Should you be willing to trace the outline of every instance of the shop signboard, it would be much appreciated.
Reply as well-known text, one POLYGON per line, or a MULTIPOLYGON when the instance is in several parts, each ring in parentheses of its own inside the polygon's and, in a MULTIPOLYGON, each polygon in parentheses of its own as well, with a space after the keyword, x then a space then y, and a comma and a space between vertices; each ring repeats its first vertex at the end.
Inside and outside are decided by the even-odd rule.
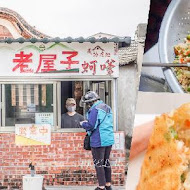
POLYGON ((35 124, 51 124, 49 125, 53 126, 53 113, 47 113, 43 112, 45 113, 35 113, 35 124))
POLYGON ((1 63, 0 76, 4 77, 19 76, 27 77, 42 76, 54 77, 59 75, 63 77, 72 75, 73 76, 106 76, 115 78, 119 76, 119 67, 118 48, 118 44, 113 42, 105 43, 98 42, 94 43, 87 42, 81 43, 77 42, 67 43, 62 42, 58 43, 53 42, 49 43, 39 43, 41 42, 31 43, 27 42, 20 44, 22 43, 16 43, 6 44, 4 43, 0 44, 0 51, 1 63))
POLYGON ((16 124, 15 127, 15 144, 18 145, 24 146, 41 145, 50 145, 51 143, 51 125, 49 124, 16 124))

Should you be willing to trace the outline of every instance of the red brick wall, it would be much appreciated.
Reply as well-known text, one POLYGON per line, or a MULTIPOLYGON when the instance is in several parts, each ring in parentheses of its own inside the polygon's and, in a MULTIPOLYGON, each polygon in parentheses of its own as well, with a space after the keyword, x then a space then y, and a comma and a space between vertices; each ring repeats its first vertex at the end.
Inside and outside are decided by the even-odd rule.
MULTIPOLYGON (((83 139, 86 133, 52 133, 52 140, 51 145, 47 146, 34 146, 34 150, 36 165, 36 170, 38 174, 44 175, 44 185, 91 185, 96 184, 96 180, 94 167, 92 161, 91 152, 83 150, 83 139)), ((0 188, 1 190, 4 186, 8 188, 22 188, 22 176, 30 173, 28 167, 32 153, 31 151, 31 147, 27 146, 16 146, 14 142, 15 140, 14 133, 2 133, 0 136, 0 188)), ((118 185, 123 185, 125 177, 125 150, 119 150, 113 149, 111 154, 112 172, 112 176, 113 184, 118 185)))

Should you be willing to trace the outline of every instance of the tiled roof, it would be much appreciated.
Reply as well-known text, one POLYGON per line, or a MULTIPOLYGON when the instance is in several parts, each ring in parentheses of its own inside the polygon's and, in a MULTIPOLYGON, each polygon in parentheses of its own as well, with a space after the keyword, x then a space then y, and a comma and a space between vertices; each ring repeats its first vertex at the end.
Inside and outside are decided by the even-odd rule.
POLYGON ((71 38, 73 37, 61 38, 58 37, 54 38, 39 38, 41 39, 35 38, 28 38, 30 39, 22 38, 15 39, 11 38, 7 38, 2 40, 0 40, 0 43, 13 43, 17 42, 21 43, 28 42, 34 43, 39 42, 45 43, 52 42, 60 43, 58 42, 69 42, 67 43, 76 42, 82 43, 84 42, 88 42, 93 43, 98 42, 107 43, 111 42, 120 43, 126 43, 126 45, 130 45, 131 41, 131 39, 130 37, 122 38, 115 37, 113 38, 108 38, 104 37, 99 39, 93 38, 95 37, 87 38, 80 37, 78 38, 71 38))
POLYGON ((23 32, 27 33, 26 37, 31 37, 35 36, 35 37, 39 38, 50 37, 38 31, 33 27, 28 24, 19 14, 14 11, 11 10, 7 8, 1 7, 0 8, 0 17, 8 20, 11 22, 14 22, 21 32, 23 32))
POLYGON ((131 45, 127 47, 120 48, 119 50, 119 54, 120 66, 126 65, 130 63, 136 63, 137 61, 138 44, 138 42, 134 40, 132 40, 131 43, 131 45))

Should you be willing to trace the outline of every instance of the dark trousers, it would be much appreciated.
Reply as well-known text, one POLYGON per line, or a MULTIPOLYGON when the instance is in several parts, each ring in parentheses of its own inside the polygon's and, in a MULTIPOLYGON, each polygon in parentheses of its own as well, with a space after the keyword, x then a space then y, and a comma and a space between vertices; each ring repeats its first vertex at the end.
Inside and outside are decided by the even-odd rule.
POLYGON ((107 146, 109 147, 104 147, 92 148, 92 154, 95 167, 98 181, 100 187, 101 186, 105 186, 106 184, 106 182, 111 182, 111 166, 109 160, 111 150, 112 146, 107 146))

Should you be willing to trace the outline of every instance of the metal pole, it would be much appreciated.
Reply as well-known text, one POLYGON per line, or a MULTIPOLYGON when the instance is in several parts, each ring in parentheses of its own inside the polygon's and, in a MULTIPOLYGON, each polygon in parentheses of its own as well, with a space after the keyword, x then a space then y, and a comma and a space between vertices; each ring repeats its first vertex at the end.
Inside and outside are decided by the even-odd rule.
POLYGON ((147 62, 143 62, 142 65, 144 67, 190 67, 190 63, 161 63, 147 62))

